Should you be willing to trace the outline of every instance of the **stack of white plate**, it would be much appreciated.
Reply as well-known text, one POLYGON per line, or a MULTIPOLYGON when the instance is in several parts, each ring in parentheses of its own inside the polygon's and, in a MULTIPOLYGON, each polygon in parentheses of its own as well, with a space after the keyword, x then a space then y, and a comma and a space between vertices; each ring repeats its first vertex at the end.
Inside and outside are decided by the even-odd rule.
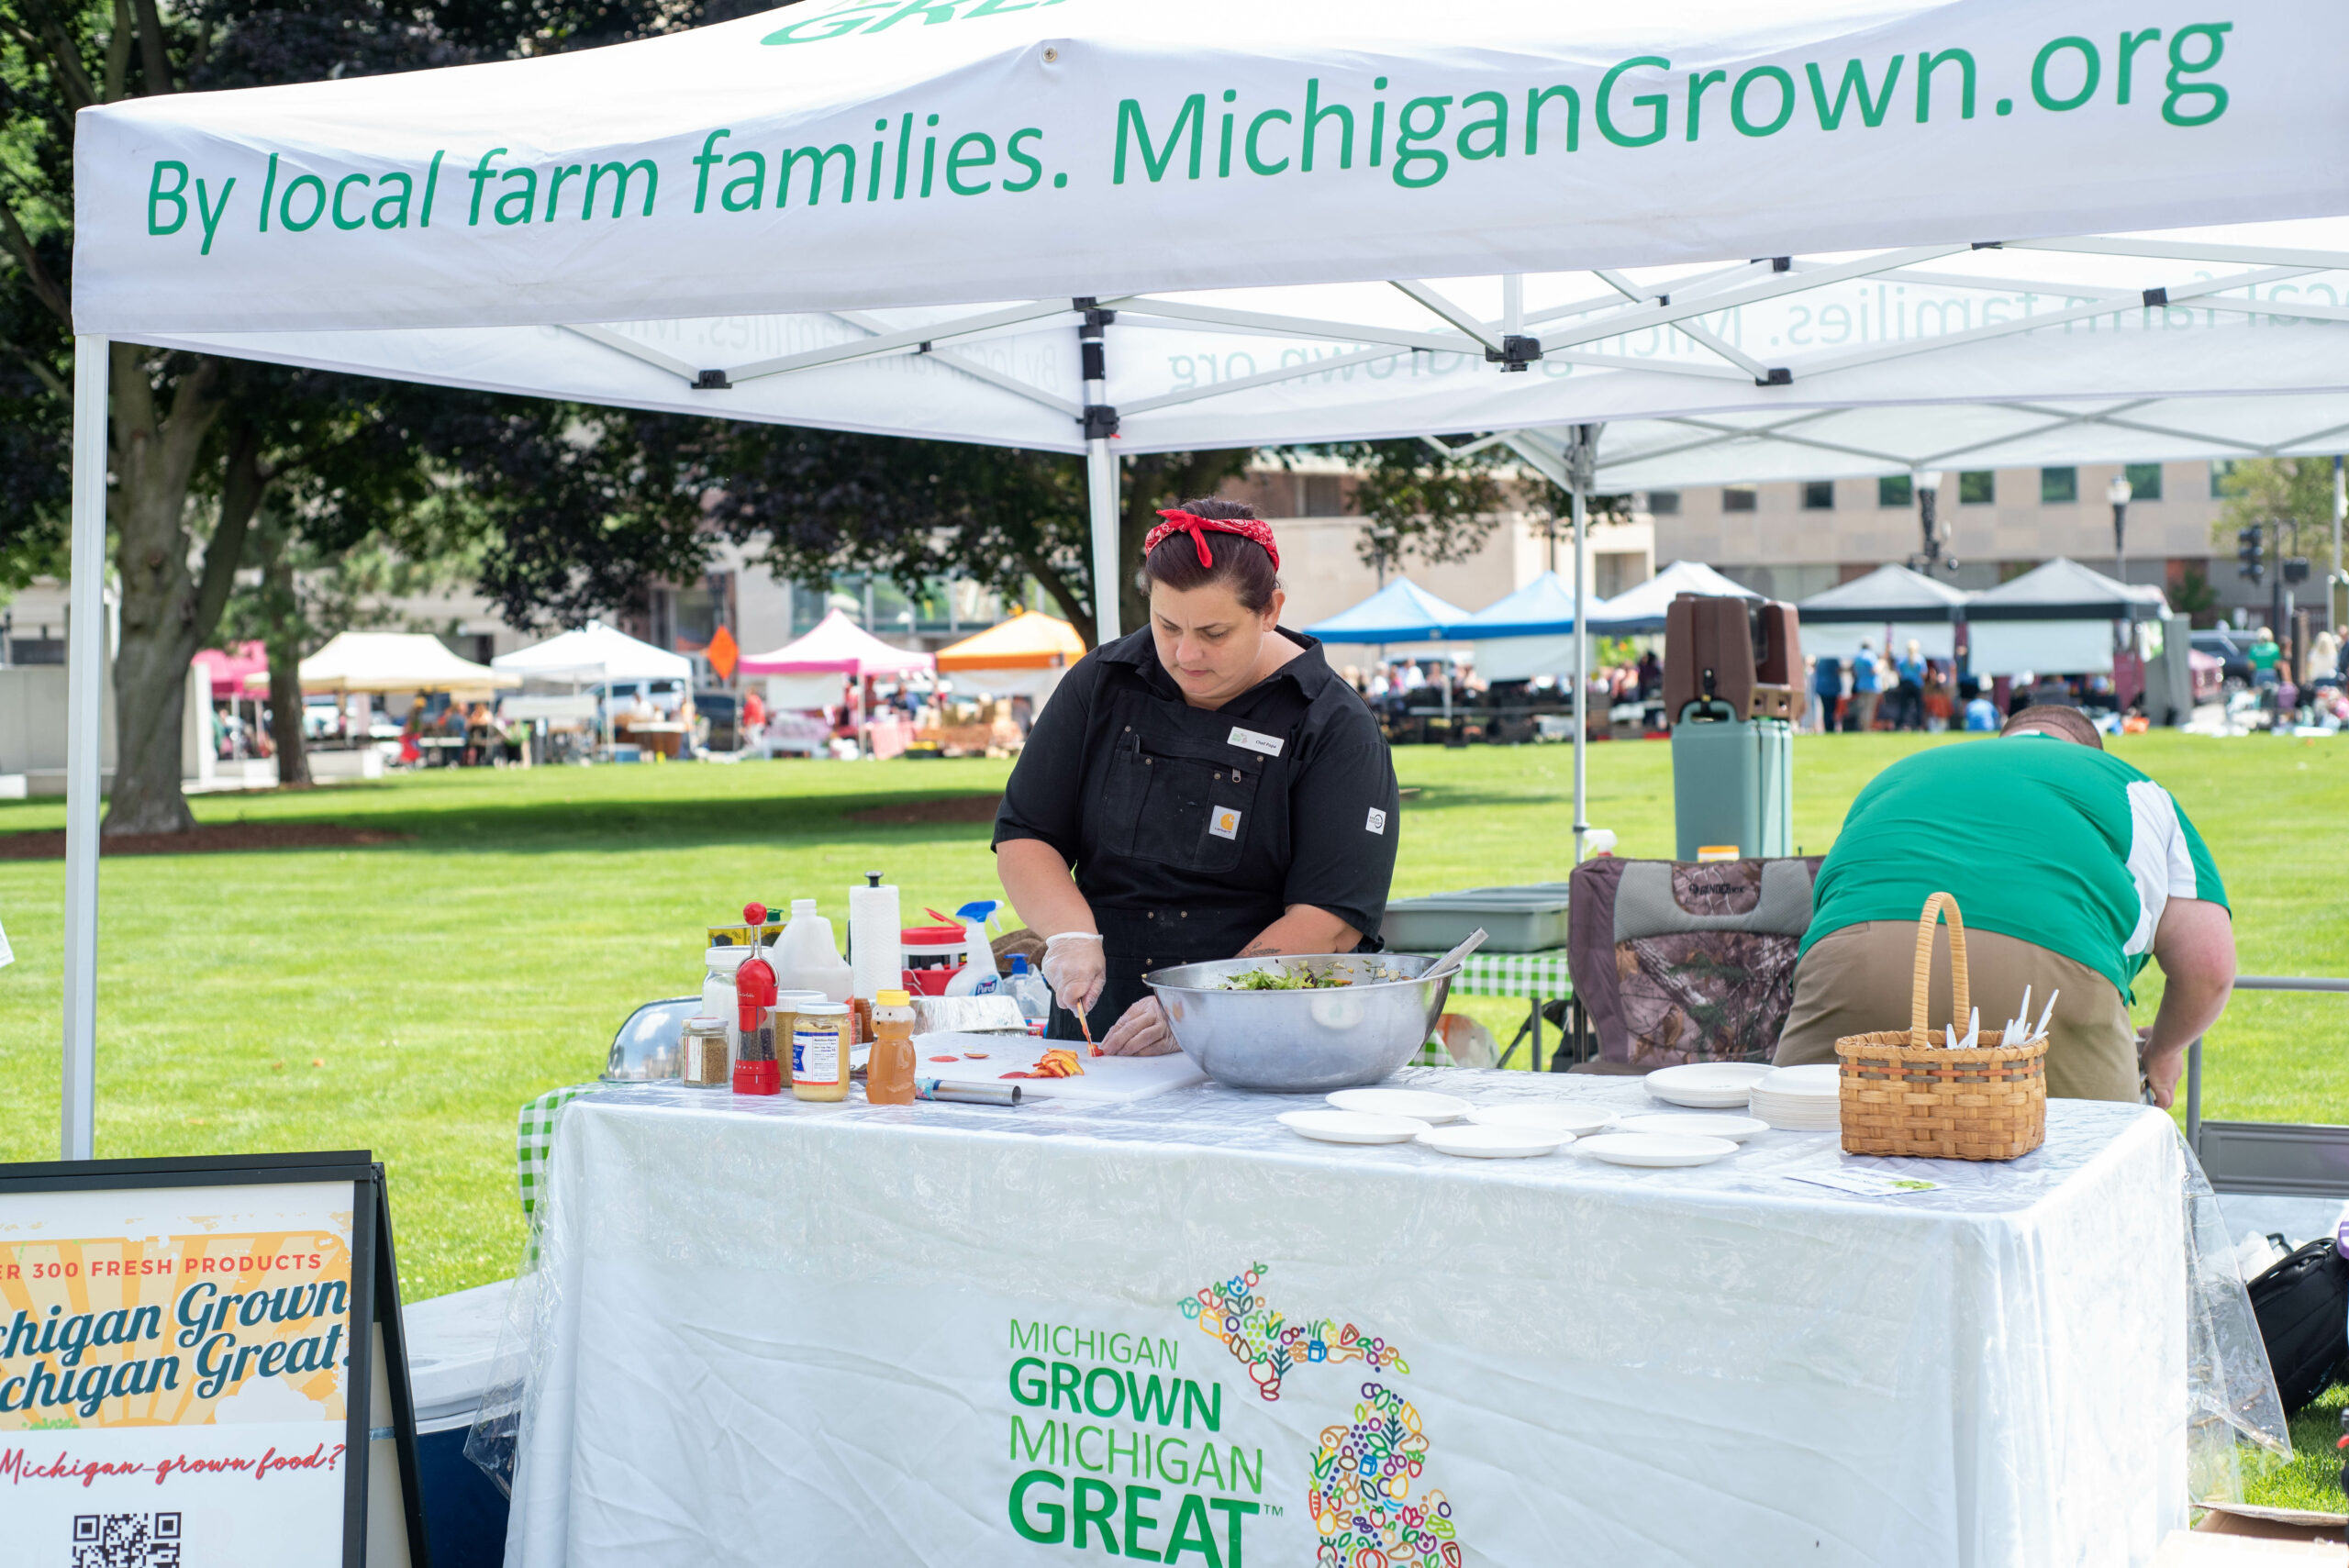
POLYGON ((1779 1129, 1835 1130, 1840 1129, 1839 1067, 1829 1063, 1775 1070, 1753 1085, 1750 1104, 1751 1114, 1779 1129))
POLYGON ((1772 1073, 1772 1068, 1757 1063, 1711 1062, 1690 1063, 1661 1069, 1645 1075, 1642 1081, 1652 1097, 1692 1109, 1721 1109, 1744 1108, 1754 1085, 1772 1073))

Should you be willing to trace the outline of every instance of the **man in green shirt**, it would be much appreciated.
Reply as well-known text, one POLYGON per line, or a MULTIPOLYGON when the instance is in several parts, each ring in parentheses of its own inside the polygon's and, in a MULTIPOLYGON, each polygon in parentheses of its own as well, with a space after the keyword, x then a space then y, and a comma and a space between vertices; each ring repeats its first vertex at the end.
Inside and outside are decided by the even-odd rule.
MULTIPOLYGON (((2223 1010, 2235 972, 2227 896, 2207 847, 2168 793, 2133 767, 2104 752, 2097 729, 2076 709, 2033 706, 2011 717, 1997 740, 1952 744, 1915 754, 1884 770, 1857 796, 1818 878, 1789 1016, 1774 1060, 1780 1065, 1833 1062, 1838 1037, 1905 1028, 1909 1018, 1917 917, 1932 891, 1954 895, 1966 927, 1972 1000, 1988 1031, 2017 1013, 2027 984, 2033 1018, 2054 996, 2046 1069, 2051 1096, 2135 1101, 2148 1086, 2156 1104, 2169 1106, 2188 1047, 2223 1010), (2156 1020, 2143 1036, 2130 1025, 2132 984, 2149 956, 2160 962, 2166 984, 2156 1020)), ((1946 927, 1936 937, 1928 1015, 1937 1035, 1952 1010, 1946 927)))
POLYGON ((2262 686, 2277 684, 2280 681, 2277 666, 2281 658, 2282 651, 2270 628, 2261 627, 2245 654, 2254 669, 2254 684, 2262 686))

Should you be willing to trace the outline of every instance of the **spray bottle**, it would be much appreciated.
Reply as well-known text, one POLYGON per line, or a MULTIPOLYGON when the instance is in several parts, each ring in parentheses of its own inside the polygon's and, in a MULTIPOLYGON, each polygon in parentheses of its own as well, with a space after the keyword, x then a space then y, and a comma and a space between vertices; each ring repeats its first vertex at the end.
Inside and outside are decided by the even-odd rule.
POLYGON ((995 964, 986 928, 1001 906, 998 900, 974 900, 956 910, 956 918, 964 924, 968 950, 965 964, 946 985, 944 995, 949 997, 994 995, 1001 989, 1002 981, 995 964))

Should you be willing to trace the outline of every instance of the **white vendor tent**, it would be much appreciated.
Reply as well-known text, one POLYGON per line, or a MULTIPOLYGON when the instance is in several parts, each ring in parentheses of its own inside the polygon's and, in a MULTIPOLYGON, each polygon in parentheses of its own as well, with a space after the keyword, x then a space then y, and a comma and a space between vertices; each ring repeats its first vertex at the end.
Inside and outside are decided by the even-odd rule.
POLYGON ((2061 556, 1997 587, 1975 595, 1966 607, 1970 672, 1979 679, 2028 673, 2111 673, 2117 646, 2116 625, 2156 618, 2166 612, 2166 599, 2158 587, 2123 584, 2061 556))
POLYGON ((1878 651, 1892 651, 1897 657, 1913 639, 1925 657, 1948 660, 1955 656, 1955 628, 1973 595, 1902 565, 1887 563, 1862 576, 1799 601, 1801 646, 1805 655, 1853 659, 1864 639, 1878 651))
POLYGON ((781 648, 763 654, 744 655, 738 668, 742 674, 768 676, 769 705, 780 711, 828 707, 842 700, 844 681, 912 673, 935 669, 933 655, 891 646, 858 626, 839 609, 832 609, 808 631, 781 648))
POLYGON ((299 664, 299 679, 303 691, 338 694, 440 693, 520 686, 521 677, 461 658, 435 637, 425 634, 343 631, 299 664))
POLYGON ((690 682, 694 673, 691 659, 631 637, 600 621, 591 620, 584 626, 490 661, 494 668, 529 680, 592 683, 606 681, 670 679, 690 682))
POLYGON ((1702 562, 1674 562, 1653 577, 1591 608, 1590 628, 1595 635, 1618 636, 1664 631, 1666 611, 1674 599, 1683 595, 1761 599, 1762 595, 1733 582, 1702 562))
POLYGON ((2098 3, 2051 24, 2002 0, 1807 0, 1762 9, 1678 0, 1636 9, 1489 0, 1439 10, 1393 0, 1156 7, 815 0, 779 13, 611 49, 447 71, 110 104, 78 118, 72 784, 69 809, 66 1148, 87 1153, 95 986, 98 674, 108 338, 423 381, 685 411, 1087 452, 1102 635, 1115 635, 1116 438, 1125 451, 1449 431, 1538 432, 1517 449, 1589 489, 1591 463, 1561 464, 1561 428, 1619 420, 1651 474, 1748 476, 1764 450, 1889 471, 1950 427, 1916 409, 1871 439, 1834 425, 1845 407, 2005 399, 2017 429, 2099 440, 2151 401, 2280 393, 2349 401, 2349 371, 2319 324, 2349 320, 2335 284, 2349 257, 2343 226, 2079 239, 2066 234, 2313 217, 2346 212, 2349 37, 2320 0, 2278 0, 2250 16, 2106 48, 2137 16, 2098 3))

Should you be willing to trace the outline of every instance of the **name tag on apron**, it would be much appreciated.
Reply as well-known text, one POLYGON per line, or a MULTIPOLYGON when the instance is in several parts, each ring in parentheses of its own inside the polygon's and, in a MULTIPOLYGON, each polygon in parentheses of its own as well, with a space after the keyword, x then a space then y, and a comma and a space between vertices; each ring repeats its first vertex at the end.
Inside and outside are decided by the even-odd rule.
POLYGON ((1235 726, 1230 733, 1228 743, 1232 746, 1247 750, 1270 757, 1279 757, 1285 746, 1285 740, 1235 726))
POLYGON ((1225 807, 1215 807, 1212 811, 1208 830, 1210 835, 1227 840, 1237 840, 1242 815, 1239 810, 1225 807))

